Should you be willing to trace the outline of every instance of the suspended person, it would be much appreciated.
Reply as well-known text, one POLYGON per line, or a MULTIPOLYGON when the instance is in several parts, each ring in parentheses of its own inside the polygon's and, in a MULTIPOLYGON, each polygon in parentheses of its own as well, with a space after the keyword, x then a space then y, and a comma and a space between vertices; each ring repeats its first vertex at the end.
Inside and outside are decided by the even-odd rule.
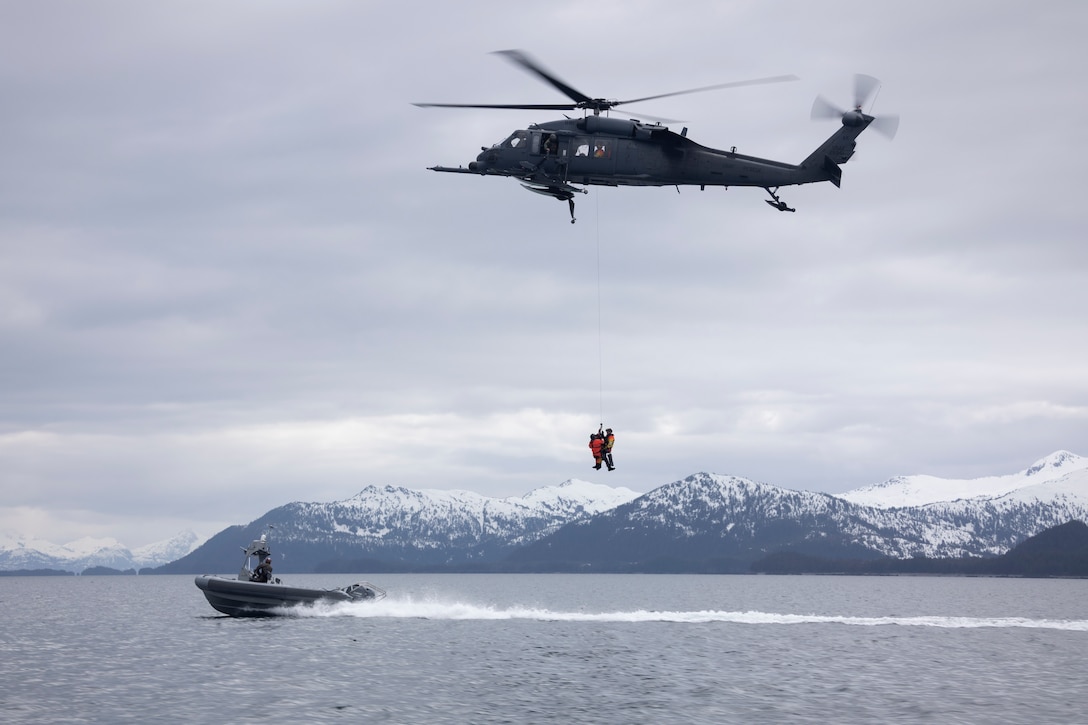
POLYGON ((602 456, 604 444, 603 436, 593 432, 590 436, 589 447, 593 455, 595 462, 594 469, 599 470, 602 464, 602 456))
POLYGON ((607 466, 607 470, 611 471, 615 469, 615 468, 612 456, 612 449, 615 441, 615 437, 611 428, 605 430, 603 437, 603 460, 607 466))

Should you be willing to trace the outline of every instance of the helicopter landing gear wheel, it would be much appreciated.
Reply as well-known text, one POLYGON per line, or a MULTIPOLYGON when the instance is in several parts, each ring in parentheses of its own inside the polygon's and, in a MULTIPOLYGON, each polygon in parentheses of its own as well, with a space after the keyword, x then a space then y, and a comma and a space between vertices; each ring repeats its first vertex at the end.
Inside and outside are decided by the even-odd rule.
POLYGON ((796 210, 790 207, 780 199, 776 192, 778 188, 777 186, 773 192, 769 187, 764 187, 767 192, 772 198, 764 201, 774 208, 780 211, 796 212, 796 210))

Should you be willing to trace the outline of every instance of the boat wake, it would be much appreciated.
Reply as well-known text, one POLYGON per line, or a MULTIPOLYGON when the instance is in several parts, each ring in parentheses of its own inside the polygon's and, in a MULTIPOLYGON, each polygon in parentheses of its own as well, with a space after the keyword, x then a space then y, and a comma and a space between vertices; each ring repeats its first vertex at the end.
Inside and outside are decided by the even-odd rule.
POLYGON ((687 624, 728 623, 758 625, 838 624, 852 626, 897 626, 957 629, 982 628, 1030 628, 1088 632, 1088 620, 1061 620, 1008 617, 893 616, 867 617, 837 615, 791 614, 756 611, 723 611, 719 610, 673 611, 642 610, 601 612, 565 611, 519 606, 500 607, 453 601, 398 599, 387 599, 379 602, 341 603, 322 603, 313 607, 296 608, 284 613, 300 617, 351 617, 375 619, 488 620, 500 621, 511 620, 601 623, 652 623, 657 622, 687 624))

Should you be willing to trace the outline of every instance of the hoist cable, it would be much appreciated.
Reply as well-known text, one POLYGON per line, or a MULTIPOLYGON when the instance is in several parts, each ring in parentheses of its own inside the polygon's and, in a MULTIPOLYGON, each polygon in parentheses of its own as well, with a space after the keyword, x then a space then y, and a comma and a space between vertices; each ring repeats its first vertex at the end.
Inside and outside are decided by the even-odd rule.
POLYGON ((599 201, 600 193, 594 194, 596 207, 596 235, 597 269, 597 295, 598 317, 598 348, 599 370, 599 402, 600 422, 603 427, 603 333, 601 291, 601 257, 599 201))

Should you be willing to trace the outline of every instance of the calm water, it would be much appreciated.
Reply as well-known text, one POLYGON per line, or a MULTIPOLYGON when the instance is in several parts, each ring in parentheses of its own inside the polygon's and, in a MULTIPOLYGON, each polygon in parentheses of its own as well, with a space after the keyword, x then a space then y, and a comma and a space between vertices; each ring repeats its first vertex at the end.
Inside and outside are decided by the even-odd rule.
MULTIPOLYGON (((0 721, 25 723, 219 722, 552 723, 1088 723, 1084 686, 1088 678, 1088 581, 967 578, 588 575, 384 575, 370 578, 391 592, 384 603, 341 605, 282 618, 249 620, 220 617, 187 577, 0 578, 0 721)), ((361 577, 299 575, 284 577, 291 584, 338 586, 361 577)))

